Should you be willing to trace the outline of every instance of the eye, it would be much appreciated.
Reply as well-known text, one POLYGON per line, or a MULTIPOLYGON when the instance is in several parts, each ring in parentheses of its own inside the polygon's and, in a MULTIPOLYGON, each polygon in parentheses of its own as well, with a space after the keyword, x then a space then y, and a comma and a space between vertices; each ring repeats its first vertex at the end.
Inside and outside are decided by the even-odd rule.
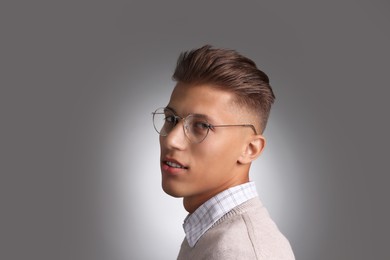
POLYGON ((206 123, 208 122, 196 121, 198 122, 194 122, 193 127, 194 127, 200 130, 206 130, 210 128, 210 124, 206 123))
POLYGON ((171 124, 176 125, 177 121, 176 117, 173 115, 166 115, 165 118, 165 122, 171 124))
POLYGON ((192 132, 199 134, 204 134, 206 132, 211 128, 210 124, 205 121, 199 120, 194 120, 191 125, 192 129, 192 132))

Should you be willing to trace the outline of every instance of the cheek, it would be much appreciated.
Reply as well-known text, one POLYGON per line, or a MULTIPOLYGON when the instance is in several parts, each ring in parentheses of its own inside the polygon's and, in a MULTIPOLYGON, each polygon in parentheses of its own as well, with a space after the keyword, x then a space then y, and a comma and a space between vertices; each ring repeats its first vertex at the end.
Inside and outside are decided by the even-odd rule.
POLYGON ((233 142, 228 142, 225 140, 219 140, 215 138, 204 143, 194 149, 192 153, 194 155, 194 159, 199 167, 200 165, 204 171, 216 170, 220 168, 220 169, 229 168, 237 162, 238 157, 237 148, 237 144, 233 142))

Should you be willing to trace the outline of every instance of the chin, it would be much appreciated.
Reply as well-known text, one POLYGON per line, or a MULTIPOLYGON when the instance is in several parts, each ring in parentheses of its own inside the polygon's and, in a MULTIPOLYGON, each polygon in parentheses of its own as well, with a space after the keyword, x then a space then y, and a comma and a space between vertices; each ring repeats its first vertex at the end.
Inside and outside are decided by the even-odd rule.
POLYGON ((174 187, 171 187, 173 186, 163 182, 162 184, 162 188, 165 193, 171 196, 176 198, 180 198, 184 196, 182 192, 179 191, 181 190, 174 187))

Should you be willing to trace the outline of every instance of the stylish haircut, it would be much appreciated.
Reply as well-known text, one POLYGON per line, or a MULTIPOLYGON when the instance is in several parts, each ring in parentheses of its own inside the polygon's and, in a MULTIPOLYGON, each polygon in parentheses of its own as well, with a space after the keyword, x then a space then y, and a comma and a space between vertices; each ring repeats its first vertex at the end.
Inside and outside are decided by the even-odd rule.
POLYGON ((264 131, 275 96, 270 85, 268 76, 262 71, 258 69, 254 61, 248 58, 243 56, 234 50, 224 49, 216 49, 209 45, 206 45, 198 49, 194 49, 190 51, 182 52, 178 58, 176 68, 172 77, 174 81, 186 83, 192 85, 208 84, 216 88, 228 91, 234 94, 236 104, 244 106, 257 115, 258 121, 258 127, 260 127, 260 134, 264 131))

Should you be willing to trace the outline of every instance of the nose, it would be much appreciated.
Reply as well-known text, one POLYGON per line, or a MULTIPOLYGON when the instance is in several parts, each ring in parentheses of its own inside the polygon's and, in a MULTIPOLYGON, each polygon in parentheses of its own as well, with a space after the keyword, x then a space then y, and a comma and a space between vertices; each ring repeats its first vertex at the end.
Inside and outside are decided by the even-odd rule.
POLYGON ((167 136, 160 136, 160 142, 161 144, 165 144, 169 149, 173 149, 184 150, 188 142, 184 132, 183 123, 184 125, 184 120, 179 120, 177 124, 174 127, 168 134, 167 136))

